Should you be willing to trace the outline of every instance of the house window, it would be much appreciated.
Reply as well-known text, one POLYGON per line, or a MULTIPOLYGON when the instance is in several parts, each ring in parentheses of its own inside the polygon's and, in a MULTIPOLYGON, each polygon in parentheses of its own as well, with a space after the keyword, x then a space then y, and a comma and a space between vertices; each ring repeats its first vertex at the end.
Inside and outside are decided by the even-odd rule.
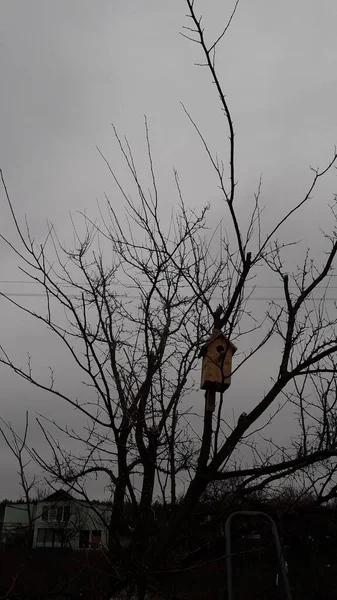
POLYGON ((64 522, 68 522, 70 519, 70 506, 68 505, 63 507, 63 520, 64 522))
POLYGON ((37 531, 36 547, 55 548, 59 548, 64 547, 69 545, 67 540, 64 539, 63 530, 57 530, 46 528, 42 528, 37 531))
POLYGON ((55 522, 57 519, 57 512, 56 507, 51 507, 48 512, 48 521, 55 522))
POLYGON ((94 530, 92 531, 91 542, 91 547, 94 548, 99 548, 101 545, 101 530, 94 530))
POLYGON ((49 508, 48 506, 44 506, 43 508, 42 515, 41 519, 44 521, 48 521, 48 514, 49 508))
POLYGON ((82 530, 80 531, 79 540, 79 548, 89 548, 89 530, 82 530))
POLYGON ((43 507, 42 516, 42 520, 48 522, 68 522, 70 518, 70 508, 69 504, 64 506, 56 506, 58 507, 52 506, 51 507, 45 506, 43 507))

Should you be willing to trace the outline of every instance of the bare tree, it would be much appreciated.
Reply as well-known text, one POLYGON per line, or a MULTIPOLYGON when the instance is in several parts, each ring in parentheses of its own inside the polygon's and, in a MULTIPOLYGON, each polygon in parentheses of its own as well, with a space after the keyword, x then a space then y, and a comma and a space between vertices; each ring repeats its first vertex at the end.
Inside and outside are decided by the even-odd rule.
MULTIPOLYGON (((32 493, 39 482, 35 474, 30 478, 27 477, 27 467, 32 461, 27 446, 27 439, 29 424, 28 410, 25 417, 25 423, 23 436, 20 436, 14 429, 11 423, 7 423, 0 417, 1 426, 0 427, 0 432, 6 444, 17 461, 18 470, 17 472, 22 490, 23 495, 23 499, 26 505, 28 524, 27 528, 25 532, 25 537, 28 541, 29 547, 32 543, 34 527, 34 510, 32 502, 32 493)), ((22 535, 22 527, 21 532, 22 535)))
POLYGON ((304 196, 265 234, 261 224, 260 187, 255 194, 248 226, 242 226, 236 207, 235 142, 233 119, 216 66, 216 51, 231 22, 239 2, 217 38, 209 42, 193 0, 186 0, 189 22, 182 34, 198 44, 215 87, 229 137, 228 161, 223 162, 211 151, 204 135, 185 107, 186 114, 200 139, 212 167, 230 218, 231 230, 224 238, 220 230, 208 232, 206 207, 198 214, 187 207, 176 171, 177 209, 167 224, 163 220, 147 121, 145 127, 151 189, 143 187, 128 140, 122 140, 114 128, 115 138, 127 166, 136 195, 131 197, 106 158, 102 155, 125 203, 126 218, 120 219, 108 197, 100 221, 83 216, 84 236, 74 224, 75 249, 64 248, 50 224, 44 244, 37 245, 28 226, 21 228, 3 178, 4 189, 19 238, 19 244, 4 238, 20 259, 21 271, 45 290, 46 311, 38 313, 8 296, 7 301, 45 324, 62 343, 91 391, 90 401, 70 397, 51 371, 49 383, 36 378, 30 359, 25 369, 17 364, 2 347, 1 361, 25 380, 73 406, 87 420, 86 434, 71 428, 58 429, 84 446, 81 455, 66 451, 40 420, 40 426, 53 457, 51 462, 30 450, 37 462, 57 480, 70 485, 86 497, 85 478, 104 473, 112 490, 113 509, 110 524, 111 563, 116 579, 114 593, 132 583, 141 598, 149 588, 149 581, 182 531, 209 482, 235 480, 237 497, 251 494, 301 472, 315 479, 317 503, 331 499, 335 493, 336 449, 335 384, 337 342, 336 337, 336 317, 327 311, 325 291, 319 303, 311 303, 316 290, 328 285, 337 249, 335 229, 326 237, 327 249, 322 265, 315 264, 308 256, 294 273, 286 272, 284 254, 290 244, 278 240, 282 227, 308 203, 320 179, 336 165, 336 149, 324 169, 313 169, 312 183, 304 196), (226 423, 222 395, 214 413, 206 407, 196 427, 186 400, 195 388, 194 375, 201 347, 213 331, 223 331, 231 342, 237 343, 241 351, 232 372, 233 381, 239 371, 271 338, 278 337, 282 345, 278 367, 272 375, 272 384, 248 414, 242 414, 232 428, 226 423), (293 405, 299 420, 299 437, 288 447, 273 445, 270 452, 260 452, 255 438, 284 405, 293 405), (283 300, 270 303, 263 321, 254 318, 249 284, 263 266, 282 282, 283 300), (167 512, 166 525, 154 523, 152 508, 159 489, 167 512), (236 452, 243 444, 251 449, 251 463, 238 466, 236 452), (253 349, 244 350, 246 335, 253 330, 261 336, 253 349), (66 320, 57 320, 56 307, 63 307, 66 320), (214 296, 221 297, 221 304, 213 302, 214 296), (324 475, 317 479, 320 468, 324 475))

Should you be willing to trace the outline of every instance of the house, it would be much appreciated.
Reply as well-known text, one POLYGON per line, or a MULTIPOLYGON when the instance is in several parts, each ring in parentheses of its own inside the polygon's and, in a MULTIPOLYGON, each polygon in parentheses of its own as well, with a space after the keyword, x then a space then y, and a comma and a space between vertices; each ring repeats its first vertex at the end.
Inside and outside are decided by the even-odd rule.
POLYGON ((26 503, 7 503, 4 512, 1 542, 3 547, 18 546, 30 546, 34 548, 70 548, 75 550, 82 549, 99 549, 108 545, 108 526, 111 513, 111 505, 98 502, 86 502, 75 498, 63 490, 58 490, 43 500, 32 501, 28 507, 26 503))
POLYGON ((29 516, 26 503, 16 502, 14 503, 7 503, 3 506, 2 525, 0 544, 1 548, 8 546, 24 547, 31 546, 32 542, 32 531, 29 525, 29 516))

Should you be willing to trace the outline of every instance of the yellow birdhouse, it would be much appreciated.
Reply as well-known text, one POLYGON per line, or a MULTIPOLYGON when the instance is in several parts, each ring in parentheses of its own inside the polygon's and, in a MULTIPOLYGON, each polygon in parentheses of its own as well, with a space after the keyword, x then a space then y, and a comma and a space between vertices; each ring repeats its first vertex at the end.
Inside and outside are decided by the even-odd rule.
POLYGON ((205 343, 200 352, 199 357, 202 357, 201 385, 201 389, 217 392, 224 392, 229 386, 231 382, 232 362, 232 357, 237 349, 235 345, 227 339, 223 333, 219 330, 214 330, 211 338, 205 343))

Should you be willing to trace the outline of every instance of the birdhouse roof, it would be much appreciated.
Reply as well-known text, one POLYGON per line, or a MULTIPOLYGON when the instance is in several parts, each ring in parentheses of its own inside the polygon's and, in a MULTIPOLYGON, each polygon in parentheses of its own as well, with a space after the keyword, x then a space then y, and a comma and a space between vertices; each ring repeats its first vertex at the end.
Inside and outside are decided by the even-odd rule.
POLYGON ((199 358, 205 356, 208 346, 212 343, 219 338, 220 339, 231 349, 233 355, 236 352, 237 348, 221 331, 215 331, 206 343, 202 346, 199 354, 199 358))

